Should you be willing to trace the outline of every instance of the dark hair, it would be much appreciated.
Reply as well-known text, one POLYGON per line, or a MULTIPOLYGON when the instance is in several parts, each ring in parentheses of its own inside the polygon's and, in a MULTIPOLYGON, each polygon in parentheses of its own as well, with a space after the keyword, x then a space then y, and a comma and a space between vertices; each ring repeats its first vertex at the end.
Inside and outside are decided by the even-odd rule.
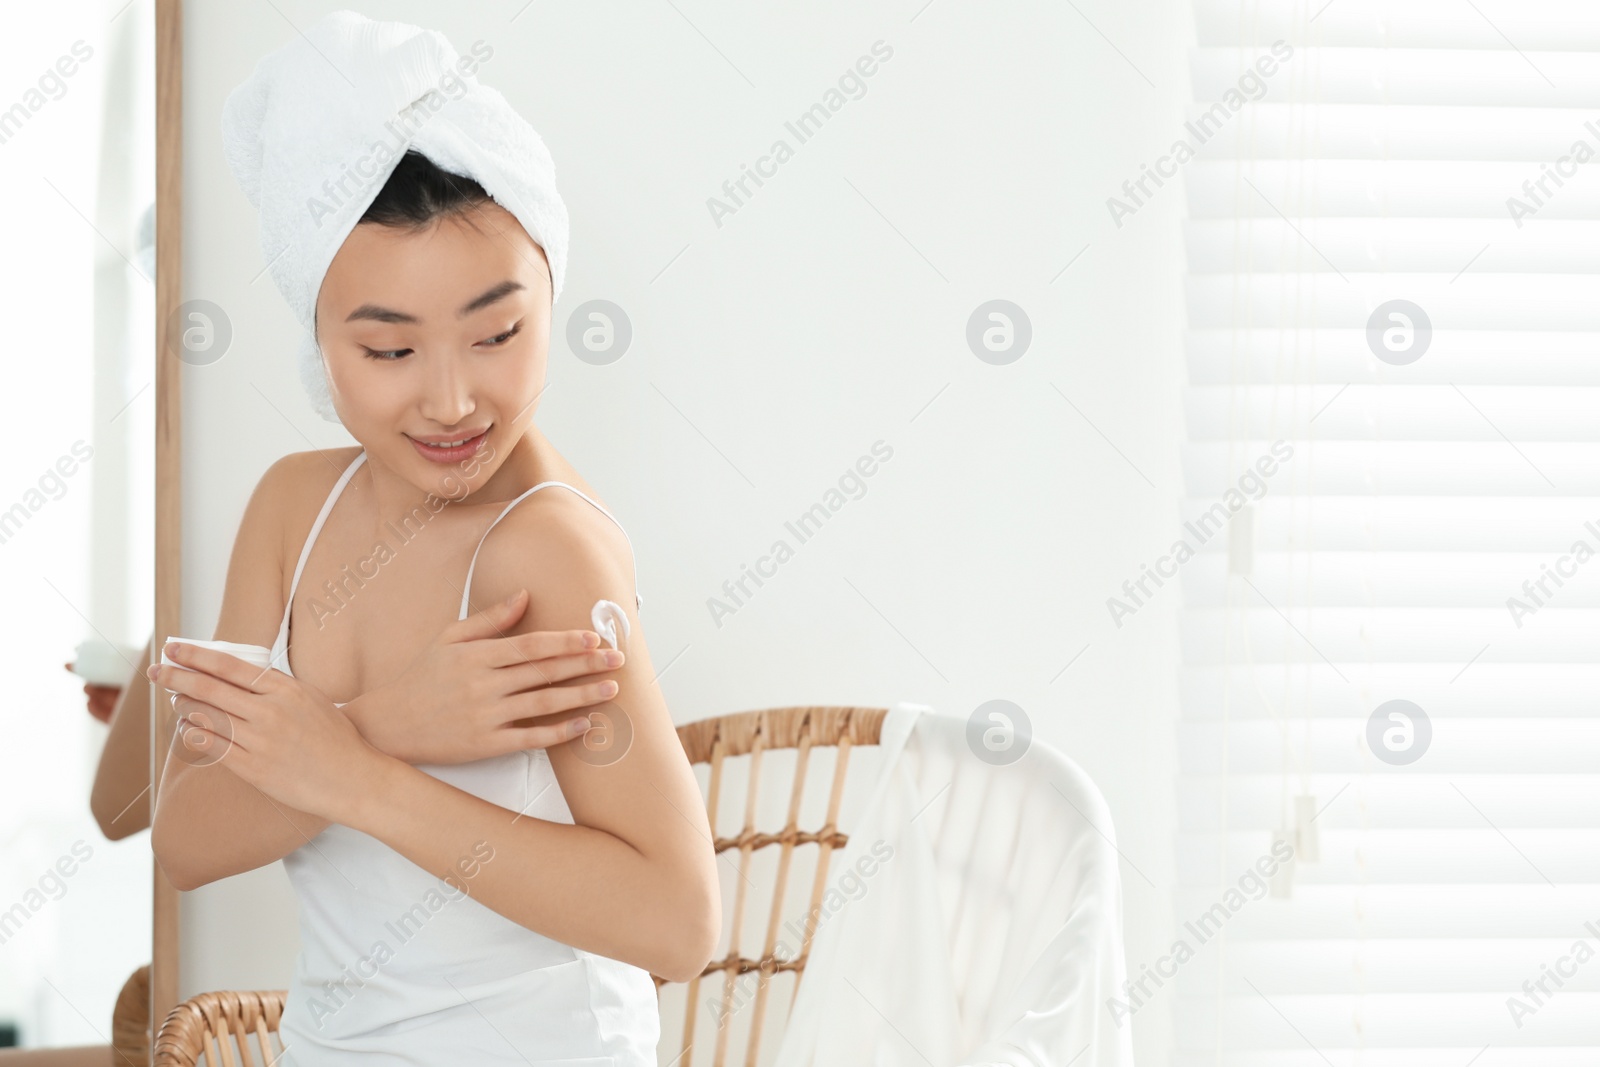
POLYGON ((439 219, 455 216, 470 218, 472 208, 492 198, 475 179, 447 172, 415 149, 408 149, 358 223, 372 223, 401 229, 421 230, 439 219))
MULTIPOLYGON (((445 170, 416 149, 407 148, 382 188, 355 223, 369 222, 405 230, 422 230, 443 219, 460 218, 477 228, 472 208, 494 198, 477 181, 445 170)), ((312 305, 312 339, 317 335, 317 310, 312 305)))
MULTIPOLYGON (((474 179, 445 171, 415 149, 408 149, 357 224, 370 223, 418 232, 440 219, 460 218, 476 226, 473 208, 492 199, 484 188, 474 179)), ((316 325, 315 310, 313 316, 313 332, 316 325)))

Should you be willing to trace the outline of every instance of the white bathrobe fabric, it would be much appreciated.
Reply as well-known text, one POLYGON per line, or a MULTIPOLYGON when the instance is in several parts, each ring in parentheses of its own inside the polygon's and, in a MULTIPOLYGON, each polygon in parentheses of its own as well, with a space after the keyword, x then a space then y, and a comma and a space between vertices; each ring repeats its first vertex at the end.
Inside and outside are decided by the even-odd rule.
POLYGON ((892 848, 892 858, 872 866, 863 891, 820 922, 775 1067, 1127 1067, 1133 1063, 1130 1024, 1117 1025, 1106 1005, 1124 981, 1120 879, 1110 814, 1096 786, 1077 766, 1035 738, 1021 759, 1003 767, 983 762, 968 748, 966 719, 939 715, 917 704, 892 708, 882 730, 883 769, 832 872, 855 866, 858 859, 892 848))
POLYGON ((223 147, 231 170, 260 216, 261 252, 276 284, 306 332, 298 355, 301 378, 316 411, 337 423, 315 334, 314 315, 319 287, 334 256, 409 147, 448 172, 473 179, 518 220, 543 251, 550 267, 553 299, 560 296, 565 271, 569 231, 567 211, 557 191, 552 157, 538 134, 496 90, 478 82, 475 68, 493 49, 480 42, 463 58, 441 33, 402 23, 374 21, 347 9, 328 14, 259 61, 251 75, 230 93, 223 106, 223 147))

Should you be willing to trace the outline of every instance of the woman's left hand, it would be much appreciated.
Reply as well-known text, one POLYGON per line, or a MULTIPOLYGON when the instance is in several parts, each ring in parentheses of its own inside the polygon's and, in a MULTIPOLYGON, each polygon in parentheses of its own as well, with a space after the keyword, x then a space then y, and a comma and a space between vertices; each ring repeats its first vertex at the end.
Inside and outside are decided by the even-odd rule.
MULTIPOLYGON (((388 758, 365 741, 353 723, 317 688, 273 668, 265 670, 226 653, 173 641, 165 649, 171 659, 193 670, 156 663, 147 673, 161 687, 217 709, 224 717, 202 716, 179 723, 179 735, 190 729, 208 731, 206 763, 224 763, 232 772, 282 804, 341 823, 365 791, 378 762, 388 758)), ((186 744, 181 735, 175 744, 186 744)))
MULTIPOLYGON (((91 683, 84 684, 83 690, 87 698, 88 711, 99 723, 110 724, 117 703, 121 696, 123 687, 91 683)), ((74 673, 75 663, 70 662, 63 664, 68 672, 74 673)))

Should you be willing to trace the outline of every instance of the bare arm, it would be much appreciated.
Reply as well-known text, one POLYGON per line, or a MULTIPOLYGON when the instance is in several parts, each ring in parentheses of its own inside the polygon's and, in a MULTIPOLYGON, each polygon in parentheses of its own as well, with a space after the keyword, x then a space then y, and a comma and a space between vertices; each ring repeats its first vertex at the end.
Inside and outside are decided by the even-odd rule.
POLYGON ((609 716, 612 736, 632 733, 625 751, 587 748, 583 739, 546 750, 576 824, 570 825, 513 813, 382 754, 370 761, 340 820, 381 840, 431 873, 447 874, 481 840, 493 845, 495 861, 482 867, 473 883, 473 896, 486 906, 533 930, 585 950, 629 962, 674 981, 699 975, 714 951, 721 927, 720 895, 709 824, 698 787, 657 684, 634 607, 632 578, 623 552, 591 522, 554 516, 529 504, 501 524, 509 526, 480 559, 475 600, 488 604, 525 585, 534 599, 518 630, 585 627, 596 599, 609 599, 626 609, 631 625, 624 666, 580 680, 610 677, 620 685, 616 696, 591 717, 609 716))
MULTIPOLYGON (((311 840, 329 824, 327 820, 278 803, 228 770, 227 759, 201 765, 186 762, 176 748, 182 741, 174 734, 161 777, 150 843, 158 861, 175 888, 187 890, 271 863, 311 840)), ((298 453, 282 458, 264 473, 246 508, 233 548, 215 639, 272 646, 282 614, 285 542, 279 517, 288 509, 297 485, 305 484, 297 465, 326 462, 318 453, 298 453)))
POLYGON ((147 643, 136 668, 125 684, 110 722, 110 728, 98 763, 90 801, 91 812, 108 840, 119 840, 150 826, 150 774, 149 745, 151 685, 145 674, 145 667, 150 661, 151 645, 147 643))

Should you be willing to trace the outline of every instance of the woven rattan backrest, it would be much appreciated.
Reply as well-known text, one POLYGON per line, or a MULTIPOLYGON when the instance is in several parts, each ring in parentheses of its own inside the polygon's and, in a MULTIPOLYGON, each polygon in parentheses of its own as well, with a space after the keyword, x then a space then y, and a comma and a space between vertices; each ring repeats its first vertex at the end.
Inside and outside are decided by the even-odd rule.
POLYGON ((193 1067, 203 1053, 208 1067, 271 1067, 279 1057, 272 1038, 278 1030, 286 999, 286 990, 262 992, 218 992, 198 994, 174 1008, 162 1025, 156 1040, 154 1067, 193 1067), (256 1047, 252 1050, 251 1035, 257 1039, 256 1047))
MULTIPOLYGON (((877 744, 887 708, 818 706, 779 708, 726 715, 682 725, 677 731, 691 764, 709 764, 708 810, 718 855, 738 851, 738 869, 733 902, 724 901, 724 927, 728 937, 727 955, 710 963, 702 975, 688 981, 682 1040, 675 1049, 663 1049, 663 1061, 678 1067, 757 1067, 762 1049, 770 985, 774 975, 793 971, 796 992, 807 961, 815 925, 809 918, 819 914, 832 854, 848 841, 836 825, 852 746, 877 744), (818 845, 802 941, 797 955, 786 959, 775 954, 786 886, 796 846, 818 845), (776 846, 781 849, 762 946, 753 958, 740 943, 747 908, 762 906, 749 900, 753 883, 748 876, 755 851, 776 846), (766 833, 756 826, 764 753, 782 749, 795 749, 793 780, 787 783, 788 803, 783 827, 766 833), (829 746, 837 748, 824 824, 813 831, 797 826, 812 749, 829 746), (749 756, 743 820, 737 836, 719 835, 717 821, 726 759, 749 756), (730 1019, 735 1011, 751 1011, 746 1039, 730 1059, 730 1019), (718 1025, 698 1020, 702 982, 719 984, 712 992, 718 1025), (757 972, 754 998, 735 1007, 736 983, 740 975, 757 972)), ((776 1047, 782 1026, 769 1035, 768 1050, 776 1047)), ((657 976, 658 991, 666 983, 657 976)))

